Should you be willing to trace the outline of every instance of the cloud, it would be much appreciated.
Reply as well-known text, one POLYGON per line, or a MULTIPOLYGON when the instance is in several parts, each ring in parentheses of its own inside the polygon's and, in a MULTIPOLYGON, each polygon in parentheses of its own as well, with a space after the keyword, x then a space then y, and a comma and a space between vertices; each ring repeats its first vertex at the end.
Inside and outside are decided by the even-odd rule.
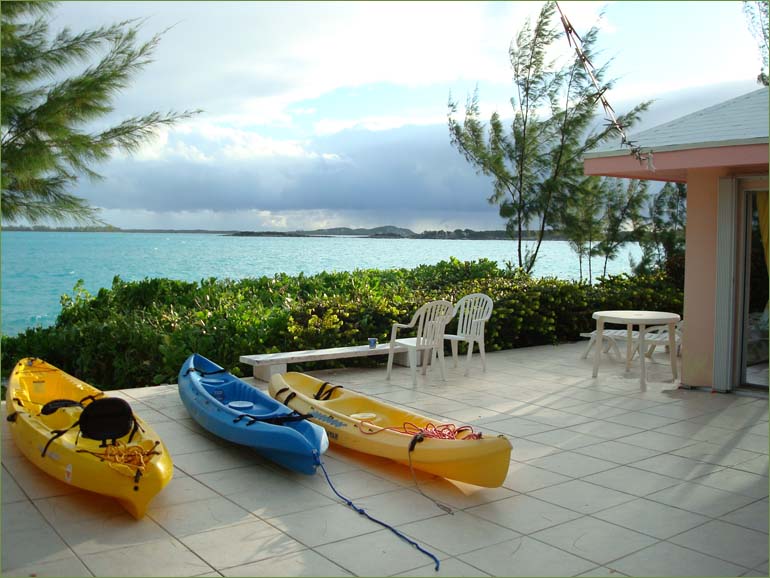
POLYGON ((322 158, 327 161, 340 160, 333 153, 315 152, 307 149, 307 142, 290 139, 278 139, 264 136, 255 130, 240 129, 216 124, 204 119, 185 122, 173 128, 162 127, 156 132, 156 136, 143 144, 139 151, 131 155, 119 151, 115 155, 116 160, 130 158, 138 162, 165 161, 177 160, 204 163, 227 161, 244 161, 262 158, 286 157, 291 158, 322 158))
POLYGON ((314 125, 314 130, 315 134, 321 136, 338 133, 347 130, 354 129, 372 131, 381 131, 390 130, 407 126, 437 125, 445 121, 445 115, 434 115, 430 116, 422 115, 416 115, 412 116, 376 116, 353 119, 324 119, 317 121, 314 125))
MULTIPOLYGON (((539 2, 67 2, 57 5, 53 28, 87 29, 129 18, 147 18, 141 34, 146 38, 168 27, 152 62, 116 100, 114 120, 154 110, 205 109, 203 114, 163 131, 134 156, 120 155, 97 169, 108 178, 98 183, 81 182, 75 192, 104 209, 109 222, 138 224, 141 219, 158 226, 229 228, 225 222, 242 223, 238 228, 297 228, 296 222, 377 226, 387 222, 420 228, 497 228, 502 224, 496 209, 485 201, 491 191, 489 179, 478 175, 450 144, 446 126, 447 95, 459 101, 461 119, 465 97, 478 82, 482 119, 497 111, 507 120, 512 114, 509 98, 514 94, 508 53, 510 42, 527 17, 535 19, 543 3, 539 2)), ((688 101, 666 100, 668 89, 702 85, 704 79, 756 74, 745 36, 737 33, 728 46, 710 41, 718 31, 706 18, 732 4, 741 19, 739 3, 709 3, 694 11, 689 3, 569 2, 561 6, 581 35, 595 23, 601 28, 600 43, 610 57, 618 56, 607 77, 622 76, 608 97, 617 110, 654 96, 662 103, 647 115, 663 109, 684 114, 703 102, 711 87, 699 87, 688 101), (681 30, 681 10, 688 15, 689 27, 681 30), (677 61, 671 54, 700 54, 677 61)), ((573 51, 564 40, 553 50, 562 58, 572 58, 573 51)), ((725 20, 725 28, 738 29, 733 20, 725 20)))
MULTIPOLYGON (((118 226, 140 227, 137 216, 146 215, 148 226, 170 227, 177 222, 181 228, 258 229, 287 227, 296 230, 298 222, 323 223, 310 227, 396 224, 417 230, 445 228, 476 228, 470 222, 484 223, 484 228, 502 228, 497 208, 486 203, 492 189, 490 179, 477 173, 450 144, 447 127, 443 124, 401 126, 384 130, 347 129, 287 143, 241 129, 216 127, 200 121, 167 132, 141 160, 128 157, 117 158, 101 168, 107 179, 97 182, 82 181, 76 193, 105 210, 108 221, 118 226)), ((634 130, 640 130, 753 89, 750 83, 737 83, 662 95, 634 130)), ((620 113, 625 109, 624 101, 615 104, 620 113)))
POLYGON ((155 59, 120 98, 119 109, 133 113, 154 109, 204 107, 208 116, 226 124, 236 119, 242 123, 288 125, 293 121, 288 111, 293 105, 344 87, 355 87, 375 83, 390 83, 406 86, 421 86, 465 80, 508 83, 509 66, 505 58, 510 36, 521 21, 539 3, 415 2, 330 2, 315 3, 269 2, 65 2, 57 7, 55 27, 67 25, 77 30, 129 18, 148 18, 143 27, 146 36, 169 27, 156 52, 155 59))
POLYGON ((107 209, 175 211, 183 205, 186 210, 251 210, 264 211, 319 210, 385 210, 400 206, 402 211, 444 210, 449 212, 486 210, 490 179, 478 175, 450 145, 447 129, 442 125, 426 126, 408 126, 384 131, 350 130, 318 138, 306 143, 270 150, 261 137, 233 130, 220 131, 190 129, 183 134, 169 133, 161 153, 143 157, 139 171, 135 159, 119 157, 103 167, 105 181, 95 182, 81 181, 78 192, 94 204, 107 209), (178 150, 196 150, 198 155, 179 156, 178 150))

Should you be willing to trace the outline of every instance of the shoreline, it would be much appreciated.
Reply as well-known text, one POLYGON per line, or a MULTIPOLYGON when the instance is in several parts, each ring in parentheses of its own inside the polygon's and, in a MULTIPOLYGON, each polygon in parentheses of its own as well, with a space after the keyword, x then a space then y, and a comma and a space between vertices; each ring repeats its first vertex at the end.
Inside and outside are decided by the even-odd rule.
MULTIPOLYGON (((429 231, 421 233, 404 234, 373 232, 369 233, 364 232, 292 231, 252 231, 184 229, 96 229, 4 227, 1 232, 48 233, 116 233, 139 234, 200 234, 233 237, 299 238, 347 238, 380 239, 437 240, 469 240, 516 241, 503 231, 475 231, 471 230, 453 231, 429 231)), ((567 238, 559 232, 553 231, 544 234, 543 241, 563 241, 567 238)), ((537 241, 537 235, 533 233, 521 238, 525 241, 537 241)))

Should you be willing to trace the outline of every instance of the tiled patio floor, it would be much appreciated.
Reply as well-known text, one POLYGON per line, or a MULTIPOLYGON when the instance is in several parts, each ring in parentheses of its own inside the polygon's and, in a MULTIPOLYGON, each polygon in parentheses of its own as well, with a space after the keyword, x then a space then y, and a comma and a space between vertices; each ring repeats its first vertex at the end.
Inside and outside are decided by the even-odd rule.
POLYGON ((155 499, 145 519, 135 522, 112 500, 78 491, 41 473, 17 452, 6 428, 2 440, 2 574, 8 576, 386 576, 593 576, 616 575, 768 576, 768 399, 673 389, 666 366, 652 363, 647 393, 639 392, 638 369, 625 374, 621 363, 604 363, 598 379, 591 379, 591 361, 580 359, 584 344, 522 349, 488 354, 488 371, 482 374, 477 356, 469 378, 450 366, 446 383, 433 370, 413 388, 408 368, 396 369, 392 382, 386 382, 384 368, 316 372, 334 382, 454 423, 470 423, 486 432, 507 434, 514 445, 508 478, 501 489, 483 489, 418 474, 423 492, 455 509, 449 515, 417 492, 408 468, 332 447, 323 460, 337 490, 439 556, 442 570, 436 574, 429 559, 391 533, 349 509, 334 496, 320 472, 312 477, 286 472, 253 454, 210 436, 189 419, 174 386, 126 390, 121 393, 162 436, 176 464, 174 480, 155 499))

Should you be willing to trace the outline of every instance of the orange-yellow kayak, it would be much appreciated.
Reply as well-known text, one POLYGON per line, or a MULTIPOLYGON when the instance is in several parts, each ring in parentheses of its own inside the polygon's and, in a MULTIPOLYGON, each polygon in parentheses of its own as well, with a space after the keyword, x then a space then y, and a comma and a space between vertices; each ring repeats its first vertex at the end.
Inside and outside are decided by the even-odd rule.
POLYGON ((290 372, 272 376, 268 391, 274 398, 300 413, 310 415, 310 420, 326 429, 330 441, 347 448, 389 459, 407 465, 411 462, 413 468, 446 478, 480 486, 495 487, 502 485, 508 470, 512 446, 505 436, 481 436, 467 428, 455 428, 449 424, 437 424, 431 419, 341 387, 332 385, 306 374, 290 372), (456 437, 449 439, 430 437, 430 432, 456 431, 456 437), (425 433, 420 441, 415 439, 420 429, 425 433))
POLYGON ((13 438, 20 451, 39 468, 61 481, 79 488, 116 498, 135 518, 142 518, 151 499, 172 479, 173 465, 169 453, 154 430, 133 413, 127 403, 119 398, 106 395, 100 390, 39 359, 25 358, 16 365, 8 382, 6 408, 13 438))

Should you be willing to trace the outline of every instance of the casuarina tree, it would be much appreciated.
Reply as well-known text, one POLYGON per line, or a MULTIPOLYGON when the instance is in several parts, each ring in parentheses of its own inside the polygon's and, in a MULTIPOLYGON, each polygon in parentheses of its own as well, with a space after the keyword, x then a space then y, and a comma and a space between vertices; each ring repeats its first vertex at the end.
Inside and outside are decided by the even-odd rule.
POLYGON ((561 206, 560 230, 578 257, 580 265, 580 279, 583 279, 583 260, 588 263, 588 283, 593 281, 592 257, 604 259, 600 275, 606 278, 609 261, 617 257, 621 248, 626 244, 638 240, 646 231, 646 222, 642 223, 642 209, 648 198, 648 181, 588 176, 575 188, 570 190, 568 197, 561 206), (643 230, 637 231, 633 229, 634 224, 644 226, 643 230))
POLYGON ((633 223, 638 222, 644 204, 648 199, 648 191, 649 181, 644 181, 633 179, 610 179, 602 178, 602 187, 604 202, 604 215, 602 219, 602 241, 598 244, 596 253, 604 258, 602 276, 607 276, 608 261, 618 256, 619 251, 623 245, 634 240, 636 235, 632 229, 633 223))
POLYGON ((635 273, 645 274, 655 270, 664 270, 673 281, 681 286, 684 280, 684 264, 686 217, 686 185, 682 183, 666 183, 658 192, 649 199, 645 214, 640 214, 634 224, 634 231, 642 251, 642 256, 639 262, 633 264, 635 273))
POLYGON ((128 86, 135 75, 152 61, 152 55, 160 40, 160 33, 144 43, 137 38, 141 22, 132 20, 77 33, 66 28, 55 34, 50 33, 48 19, 54 5, 49 2, 0 2, 1 66, 2 81, 0 87, 1 108, 2 198, 0 206, 3 221, 11 223, 25 220, 31 223, 54 221, 99 222, 97 211, 70 191, 82 175, 96 180, 101 176, 92 168, 118 150, 133 152, 154 136, 160 127, 169 126, 196 113, 192 111, 159 113, 154 112, 125 119, 104 129, 105 117, 113 111, 113 102, 117 94, 128 86))
POLYGON ((592 258, 596 253, 598 244, 602 241, 602 208, 605 204, 606 191, 601 178, 588 176, 575 187, 570 189, 568 198, 561 208, 560 220, 562 233, 573 250, 578 256, 580 281, 584 280, 584 273, 587 273, 587 279, 590 284, 593 278, 592 263, 592 258), (587 265, 587 271, 584 271, 584 260, 587 265))
POLYGON ((757 82, 765 86, 769 85, 768 72, 768 65, 770 57, 770 41, 769 36, 770 32, 769 27, 770 22, 769 15, 769 8, 770 2, 767 0, 744 0, 743 7, 749 28, 757 43, 762 64, 760 71, 757 77, 757 82))
POLYGON ((529 272, 534 266, 546 230, 559 225, 560 205, 571 190, 576 190, 583 179, 582 163, 583 155, 617 133, 617 126, 630 127, 650 103, 642 103, 618 118, 618 124, 597 125, 597 106, 613 82, 604 82, 607 64, 592 72, 601 85, 598 91, 585 65, 593 59, 598 30, 595 26, 582 39, 583 58, 576 56, 563 66, 547 57, 558 42, 566 42, 555 24, 555 2, 546 2, 533 26, 529 21, 522 26, 509 50, 515 93, 512 98, 513 118, 508 127, 500 114, 494 113, 487 124, 481 120, 478 93, 468 99, 463 121, 455 119, 459 105, 449 98, 449 127, 451 142, 479 172, 492 178, 493 190, 488 201, 499 206, 499 213, 506 220, 508 233, 517 243, 517 261, 519 267, 529 272), (533 244, 527 248, 526 239, 529 229, 534 229, 533 244))

